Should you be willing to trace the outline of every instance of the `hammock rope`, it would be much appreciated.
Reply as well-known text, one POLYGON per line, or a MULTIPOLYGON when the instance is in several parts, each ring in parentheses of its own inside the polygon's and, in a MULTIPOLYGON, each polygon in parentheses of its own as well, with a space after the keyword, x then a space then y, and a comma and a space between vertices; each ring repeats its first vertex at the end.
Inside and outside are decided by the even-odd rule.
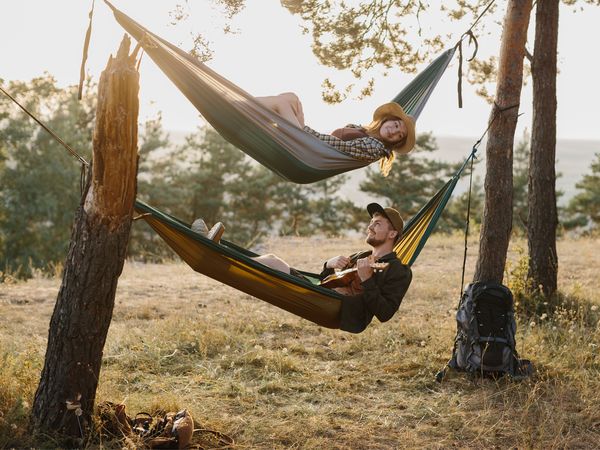
MULTIPOLYGON (((465 222, 464 248, 460 288, 459 305, 464 293, 464 285, 466 266, 468 247, 468 240, 470 225, 471 201, 473 174, 474 161, 477 157, 476 154, 479 146, 490 129, 496 118, 505 111, 518 107, 519 104, 512 105, 501 109, 495 101, 491 120, 489 122, 487 127, 480 137, 473 146, 470 157, 470 170, 467 203, 467 210, 465 222)), ((469 157, 459 171, 462 172, 469 161, 469 157)))
POLYGON ((462 89, 462 77, 463 55, 462 43, 465 38, 469 37, 469 44, 473 43, 475 47, 471 56, 467 61, 468 62, 472 61, 476 56, 478 49, 478 43, 473 31, 475 26, 491 7, 496 0, 491 0, 479 15, 466 32, 462 34, 455 46, 459 50, 458 65, 458 79, 457 83, 458 103, 459 108, 463 108, 462 89))
POLYGON ((0 91, 12 101, 52 137, 55 141, 61 145, 74 157, 79 160, 81 165, 80 176, 80 194, 83 194, 87 175, 87 170, 90 166, 90 163, 81 156, 68 144, 42 121, 25 107, 19 103, 16 99, 0 86, 0 91))
POLYGON ((43 122, 25 107, 22 105, 12 96, 4 89, 0 85, 0 91, 5 95, 11 100, 31 118, 36 122, 47 132, 60 144, 74 157, 78 159, 81 163, 87 167, 91 164, 81 156, 68 144, 43 122))

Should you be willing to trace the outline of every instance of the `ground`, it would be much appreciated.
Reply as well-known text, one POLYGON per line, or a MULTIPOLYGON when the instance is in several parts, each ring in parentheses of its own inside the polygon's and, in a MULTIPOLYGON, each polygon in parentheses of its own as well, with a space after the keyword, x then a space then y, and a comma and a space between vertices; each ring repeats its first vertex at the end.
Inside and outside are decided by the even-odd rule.
MULTIPOLYGON (((455 330, 454 311, 459 299, 463 244, 461 236, 436 236, 431 239, 413 268, 413 283, 396 316, 386 324, 375 322, 359 336, 323 328, 206 278, 178 262, 156 265, 127 262, 118 287, 113 319, 105 348, 97 401, 124 402, 130 415, 159 408, 171 410, 189 408, 198 426, 218 430, 234 438, 238 448, 282 449, 287 448, 545 448, 600 448, 600 328, 567 309, 550 318, 519 320, 517 336, 518 352, 535 363, 535 377, 521 382, 470 379, 460 374, 452 374, 441 384, 434 382, 435 374, 450 358, 455 330)), ((28 442, 24 428, 41 370, 49 323, 61 278, 36 277, 30 281, 0 284, 0 448, 28 442)), ((591 303, 594 311, 600 303, 598 272, 600 265, 600 239, 564 239, 559 242, 560 288, 565 294, 591 303)), ((289 260, 296 267, 317 271, 325 258, 363 248, 361 240, 281 238, 268 242, 264 248, 289 260)), ((525 243, 517 239, 511 247, 506 283, 518 282, 525 243)), ((466 279, 470 281, 478 244, 471 242, 466 279)))

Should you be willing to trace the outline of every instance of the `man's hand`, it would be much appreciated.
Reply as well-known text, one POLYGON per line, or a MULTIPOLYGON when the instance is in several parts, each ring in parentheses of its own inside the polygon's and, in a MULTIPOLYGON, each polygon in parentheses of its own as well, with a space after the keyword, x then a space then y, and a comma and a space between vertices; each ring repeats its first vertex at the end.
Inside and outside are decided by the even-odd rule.
POLYGON ((350 262, 350 258, 346 256, 337 256, 332 258, 326 262, 326 268, 333 269, 342 269, 346 267, 350 262))
POLYGON ((362 282, 372 277, 374 271, 371 265, 375 260, 372 255, 365 258, 361 258, 357 260, 357 272, 359 277, 362 282))

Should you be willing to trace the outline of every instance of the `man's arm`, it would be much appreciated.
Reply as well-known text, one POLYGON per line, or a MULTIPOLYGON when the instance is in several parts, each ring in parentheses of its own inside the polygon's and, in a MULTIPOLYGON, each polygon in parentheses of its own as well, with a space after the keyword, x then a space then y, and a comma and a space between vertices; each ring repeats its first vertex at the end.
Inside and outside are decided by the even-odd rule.
POLYGON ((377 283, 373 277, 366 280, 361 283, 364 290, 362 296, 365 307, 370 314, 376 317, 381 322, 385 322, 391 319, 398 309, 403 298, 407 291, 412 279, 412 271, 406 266, 397 263, 396 267, 391 267, 384 279, 383 283, 377 283))
POLYGON ((369 251, 352 254, 350 257, 342 256, 337 256, 332 258, 328 260, 324 263, 322 271, 319 276, 322 279, 334 273, 336 269, 342 270, 346 269, 350 267, 355 263, 358 258, 364 257, 369 255, 372 253, 369 251))
POLYGON ((328 260, 324 263, 322 272, 320 274, 320 278, 323 279, 328 276, 334 273, 336 269, 343 269, 350 263, 350 258, 343 256, 337 256, 328 260))
POLYGON ((412 279, 412 273, 410 267, 396 263, 391 265, 386 270, 384 279, 376 281, 375 276, 362 282, 363 291, 360 295, 349 296, 342 301, 340 321, 340 329, 354 333, 360 333, 368 326, 374 316, 382 322, 389 320, 398 309, 412 279))

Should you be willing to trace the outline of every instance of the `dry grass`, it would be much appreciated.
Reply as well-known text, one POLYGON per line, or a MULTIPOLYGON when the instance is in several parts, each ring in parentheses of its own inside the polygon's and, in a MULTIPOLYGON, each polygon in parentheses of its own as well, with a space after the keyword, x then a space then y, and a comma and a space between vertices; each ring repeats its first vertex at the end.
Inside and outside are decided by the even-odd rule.
MULTIPOLYGON (((440 385, 433 378, 450 356, 455 329, 453 312, 458 300, 463 243, 459 237, 434 236, 414 267, 414 282, 396 316, 387 324, 373 323, 363 334, 355 335, 324 329, 197 274, 182 264, 148 265, 128 263, 119 284, 113 321, 109 333, 97 399, 126 403, 128 412, 188 407, 201 426, 220 430, 235 438, 238 448, 531 448, 600 448, 600 329, 590 327, 565 312, 552 319, 518 324, 518 348, 522 356, 532 359, 538 371, 534 378, 521 382, 470 380, 456 373, 440 385)), ((29 443, 24 432, 42 364, 48 325, 60 280, 37 278, 27 282, 0 285, 0 447, 29 443)), ((567 295, 600 304, 598 273, 600 265, 600 240, 563 240, 559 244, 561 290, 567 295)), ((362 248, 360 240, 277 239, 268 244, 264 250, 277 253, 299 267, 316 270, 324 258, 362 248)), ((518 267, 519 242, 511 251, 511 271, 518 267)), ((466 280, 470 279, 477 245, 472 243, 466 280)))

